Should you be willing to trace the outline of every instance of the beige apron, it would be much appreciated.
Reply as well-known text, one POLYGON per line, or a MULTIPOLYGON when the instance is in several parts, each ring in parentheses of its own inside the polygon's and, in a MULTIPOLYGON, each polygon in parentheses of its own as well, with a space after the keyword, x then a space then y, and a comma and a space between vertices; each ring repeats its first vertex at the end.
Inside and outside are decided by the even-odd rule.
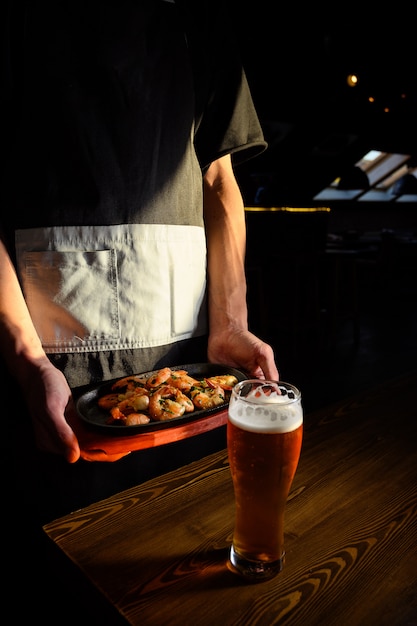
POLYGON ((147 224, 143 225, 129 225, 61 227, 26 229, 16 231, 16 244, 18 271, 26 301, 35 326, 46 353, 84 352, 154 347, 205 334, 207 330, 205 307, 206 275, 206 245, 204 228, 194 226, 147 224))

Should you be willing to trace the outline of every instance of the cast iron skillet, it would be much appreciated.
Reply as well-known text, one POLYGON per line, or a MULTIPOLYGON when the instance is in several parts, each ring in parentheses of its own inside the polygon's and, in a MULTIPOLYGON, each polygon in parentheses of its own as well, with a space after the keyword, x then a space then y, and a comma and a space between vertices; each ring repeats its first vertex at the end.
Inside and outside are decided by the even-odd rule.
MULTIPOLYGON (((205 410, 197 410, 191 413, 187 413, 180 417, 165 421, 151 421, 147 424, 130 426, 118 424, 108 424, 109 413, 99 407, 97 402, 100 397, 111 392, 111 387, 118 379, 114 379, 91 387, 79 396, 76 402, 76 408, 80 417, 88 426, 109 434, 124 435, 137 434, 169 428, 196 420, 216 412, 222 411, 227 407, 228 403, 205 410)), ((237 377, 238 381, 244 380, 248 377, 241 371, 234 368, 222 365, 209 363, 197 363, 195 364, 188 364, 171 367, 172 370, 186 370, 190 376, 198 380, 213 376, 229 374, 237 377)), ((146 378, 158 370, 138 374, 146 378)))

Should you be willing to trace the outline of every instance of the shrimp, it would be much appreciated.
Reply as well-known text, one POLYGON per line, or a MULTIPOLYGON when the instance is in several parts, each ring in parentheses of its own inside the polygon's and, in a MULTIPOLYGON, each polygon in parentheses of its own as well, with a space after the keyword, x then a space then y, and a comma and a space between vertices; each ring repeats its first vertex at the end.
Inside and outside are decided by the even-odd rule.
POLYGON ((158 421, 163 421, 182 416, 185 412, 190 412, 194 410, 194 404, 187 396, 178 389, 169 385, 162 385, 151 394, 149 402, 149 412, 152 418, 158 421))
POLYGON ((147 389, 138 386, 134 391, 130 391, 124 394, 110 393, 98 399, 98 404, 101 408, 109 411, 114 420, 124 419, 131 414, 146 410, 149 405, 149 393, 147 389))
POLYGON ((111 387, 112 391, 122 390, 127 391, 132 391, 138 388, 142 388, 146 386, 146 380, 143 376, 137 375, 131 375, 122 378, 116 381, 111 387))
POLYGON ((236 384, 237 384, 238 380, 235 376, 230 374, 231 375, 223 375, 213 376, 205 379, 208 385, 212 387, 219 386, 225 390, 231 391, 236 384))
POLYGON ((108 424, 112 424, 120 422, 125 423, 126 417, 118 408, 117 406, 113 407, 110 411, 110 416, 106 423, 108 424))
POLYGON ((99 398, 97 402, 98 402, 99 407, 105 410, 109 410, 116 406, 120 399, 120 394, 116 393, 109 393, 99 398))
POLYGON ((156 388, 163 384, 167 382, 172 373, 170 367, 166 367, 159 370, 153 374, 147 379, 146 384, 149 389, 156 388))
POLYGON ((121 412, 128 414, 133 412, 142 411, 147 409, 149 405, 149 391, 143 388, 139 388, 133 392, 122 395, 117 405, 121 412))
POLYGON ((98 399, 98 404, 100 408, 110 413, 109 424, 117 424, 134 425, 145 424, 152 420, 163 421, 179 417, 195 410, 207 410, 226 404, 230 396, 230 392, 238 381, 235 376, 227 374, 209 377, 198 380, 189 375, 185 369, 172 370, 169 366, 158 370, 147 377, 142 374, 127 376, 116 381, 112 386, 110 392, 98 399))
POLYGON ((190 394, 193 403, 196 409, 203 410, 209 409, 224 404, 226 401, 225 392, 220 385, 215 386, 199 386, 192 389, 190 394))
POLYGON ((118 407, 113 407, 110 412, 110 417, 107 422, 107 424, 115 424, 120 423, 126 426, 142 425, 150 422, 150 417, 144 414, 140 413, 133 412, 127 415, 121 411, 118 407))
POLYGON ((177 370, 172 372, 166 382, 170 385, 179 389, 184 393, 188 393, 194 385, 198 385, 198 381, 190 376, 186 370, 177 370))
POLYGON ((126 423, 125 421, 126 426, 142 425, 146 424, 150 422, 150 417, 147 415, 140 413, 132 413, 126 417, 126 423))

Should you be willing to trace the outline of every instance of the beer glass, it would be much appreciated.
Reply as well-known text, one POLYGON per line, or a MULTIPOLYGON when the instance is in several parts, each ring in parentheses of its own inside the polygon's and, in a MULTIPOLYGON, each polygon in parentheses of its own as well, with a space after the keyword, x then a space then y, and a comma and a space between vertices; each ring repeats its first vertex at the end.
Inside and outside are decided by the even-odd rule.
POLYGON ((228 411, 227 438, 228 456, 235 497, 235 521, 233 539, 228 562, 229 569, 254 582, 270 579, 282 570, 284 561, 284 513, 288 496, 298 463, 301 449, 303 428, 303 415, 300 390, 287 382, 258 380, 243 380, 233 388, 228 411))

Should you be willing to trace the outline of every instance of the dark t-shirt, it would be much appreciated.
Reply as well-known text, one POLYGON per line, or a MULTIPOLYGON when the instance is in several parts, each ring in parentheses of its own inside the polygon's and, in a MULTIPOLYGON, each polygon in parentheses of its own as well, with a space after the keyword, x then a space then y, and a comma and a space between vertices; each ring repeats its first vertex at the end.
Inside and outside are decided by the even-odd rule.
MULTIPOLYGON (((8 27, 6 31, 4 126, 6 159, 1 188, 3 212, 1 219, 14 256, 14 230, 40 227, 117 224, 163 224, 203 226, 202 199, 202 177, 210 162, 229 152, 236 163, 263 151, 266 146, 237 50, 230 37, 223 9, 221 20, 215 3, 195 3, 183 0, 176 4, 162 0, 111 0, 106 2, 75 0, 55 2, 10 2, 8 27)), ((174 345, 151 348, 95 353, 50 355, 51 360, 65 373, 72 387, 174 363, 179 356, 174 345)))
POLYGON ((222 33, 214 29, 217 20, 211 20, 212 32, 194 16, 187 5, 183 7, 161 0, 138 2, 115 0, 110 2, 28 2, 20 24, 12 22, 9 61, 9 116, 10 146, 4 180, 7 225, 21 228, 58 225, 143 223, 202 224, 201 193, 201 175, 210 162, 226 153, 235 153, 237 161, 264 149, 265 144, 242 69, 233 47, 222 33))

